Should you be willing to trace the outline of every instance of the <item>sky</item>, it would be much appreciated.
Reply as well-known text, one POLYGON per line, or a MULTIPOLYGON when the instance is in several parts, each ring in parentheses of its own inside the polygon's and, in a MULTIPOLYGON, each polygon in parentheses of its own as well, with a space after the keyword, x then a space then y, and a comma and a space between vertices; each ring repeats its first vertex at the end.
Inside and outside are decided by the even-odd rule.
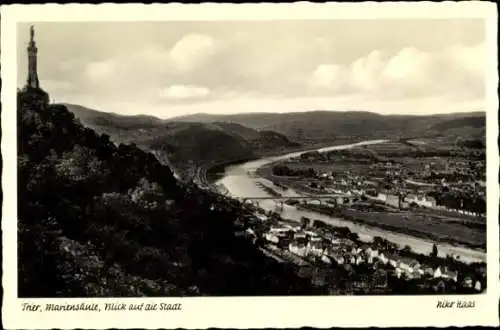
MULTIPOLYGON (((52 22, 34 23, 38 50, 38 73, 42 88, 48 92, 54 101, 72 103, 103 111, 127 115, 146 114, 166 118, 196 113, 284 112, 318 110, 359 110, 390 114, 428 114, 484 110, 486 58, 484 21, 471 19, 337 20, 222 21, 132 22, 52 22)), ((18 28, 18 87, 25 85, 27 71, 26 47, 29 40, 29 23, 19 23, 18 28)))

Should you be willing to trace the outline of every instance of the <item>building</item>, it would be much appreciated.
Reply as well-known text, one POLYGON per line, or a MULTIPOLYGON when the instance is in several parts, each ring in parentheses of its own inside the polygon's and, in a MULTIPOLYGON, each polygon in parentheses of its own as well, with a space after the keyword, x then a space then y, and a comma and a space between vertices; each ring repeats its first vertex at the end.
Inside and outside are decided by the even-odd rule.
POLYGON ((309 241, 307 246, 308 254, 315 256, 319 256, 323 255, 324 251, 322 239, 320 238, 314 238, 309 241))
POLYGON ((42 109, 47 107, 49 103, 49 95, 40 87, 37 69, 37 59, 38 49, 34 38, 35 34, 34 28, 32 25, 30 28, 30 40, 27 48, 28 64, 28 75, 26 84, 22 90, 18 91, 18 101, 22 101, 19 103, 24 103, 35 104, 41 107, 42 109))
POLYGON ((435 198, 428 196, 421 196, 423 195, 418 196, 413 194, 409 194, 405 199, 405 201, 411 204, 412 203, 422 207, 433 208, 437 207, 436 206, 436 202, 435 198))
POLYGON ((390 206, 398 208, 400 205, 400 201, 401 199, 399 195, 394 194, 378 193, 377 197, 376 198, 386 204, 390 206))
POLYGON ((437 267, 434 272, 433 275, 434 278, 441 278, 442 276, 442 272, 440 267, 437 267))

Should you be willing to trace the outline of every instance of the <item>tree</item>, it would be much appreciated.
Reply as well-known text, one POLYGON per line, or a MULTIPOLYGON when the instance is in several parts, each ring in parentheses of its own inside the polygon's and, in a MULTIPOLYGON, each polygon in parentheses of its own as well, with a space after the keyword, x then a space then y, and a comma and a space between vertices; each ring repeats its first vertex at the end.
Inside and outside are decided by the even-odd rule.
POLYGON ((407 253, 407 254, 412 252, 411 247, 409 245, 405 245, 402 250, 403 253, 407 253))
POLYGON ((304 229, 308 227, 311 221, 310 219, 306 217, 302 217, 301 220, 301 225, 302 229, 304 229))
POLYGON ((433 244, 431 255, 432 258, 437 258, 438 253, 438 249, 436 244, 433 244))

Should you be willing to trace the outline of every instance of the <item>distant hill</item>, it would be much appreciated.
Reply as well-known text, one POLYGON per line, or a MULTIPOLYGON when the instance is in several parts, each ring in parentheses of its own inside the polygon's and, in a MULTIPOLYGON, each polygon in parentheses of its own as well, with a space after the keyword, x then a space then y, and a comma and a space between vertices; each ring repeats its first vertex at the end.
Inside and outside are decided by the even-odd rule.
POLYGON ((358 111, 337 112, 333 111, 311 111, 309 112, 281 113, 251 113, 228 115, 197 114, 173 118, 172 121, 183 122, 201 122, 208 123, 221 121, 235 123, 260 130, 271 130, 281 133, 294 140, 303 141, 310 140, 314 142, 328 141, 344 137, 374 138, 391 137, 423 136, 437 134, 470 137, 476 137, 484 135, 485 123, 485 112, 456 113, 441 115, 420 116, 400 115, 382 115, 370 112, 358 111))
POLYGON ((112 140, 118 143, 134 143, 143 148, 156 151, 162 160, 167 161, 175 168, 176 172, 183 172, 182 175, 189 176, 190 170, 199 165, 236 159, 246 159, 254 157, 266 152, 276 151, 299 147, 299 143, 290 141, 287 137, 279 133, 270 131, 260 131, 234 123, 220 121, 201 123, 164 120, 149 116, 125 116, 93 110, 78 105, 64 104, 85 125, 100 133, 104 133, 110 136, 112 140))
POLYGON ((384 115, 363 111, 317 111, 286 113, 250 113, 227 115, 197 114, 165 120, 149 116, 125 116, 97 111, 74 105, 66 105, 84 124, 100 132, 108 134, 117 142, 132 142, 143 147, 159 151, 161 156, 166 151, 168 158, 174 162, 172 166, 178 171, 178 166, 189 167, 202 163, 215 162, 237 158, 250 158, 269 151, 285 151, 299 146, 298 142, 303 145, 310 145, 334 143, 340 141, 356 141, 369 139, 444 136, 450 137, 451 142, 457 138, 485 140, 485 112, 456 113, 422 116, 400 115, 384 115))

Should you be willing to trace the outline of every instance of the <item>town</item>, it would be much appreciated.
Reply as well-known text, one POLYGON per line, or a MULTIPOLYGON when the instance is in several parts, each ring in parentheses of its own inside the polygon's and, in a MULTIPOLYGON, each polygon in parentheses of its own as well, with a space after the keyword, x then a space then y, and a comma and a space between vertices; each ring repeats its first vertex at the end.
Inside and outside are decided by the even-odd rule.
POLYGON ((336 150, 325 153, 315 152, 304 153, 297 157, 274 164, 269 164, 257 170, 258 174, 270 181, 283 196, 303 195, 314 196, 336 195, 336 198, 304 201, 297 199, 290 199, 287 203, 318 212, 354 220, 366 224, 437 241, 468 246, 479 249, 485 249, 486 212, 485 181, 485 152, 482 148, 447 147, 436 150, 434 146, 445 142, 434 139, 426 141, 428 145, 426 150, 415 142, 389 142, 381 144, 342 150, 336 150))
POLYGON ((313 282, 335 294, 343 292, 382 293, 482 292, 485 287, 486 268, 484 262, 465 263, 456 255, 438 256, 438 243, 464 244, 479 249, 485 249, 485 171, 484 148, 449 148, 445 150, 422 150, 415 142, 398 142, 326 152, 304 152, 300 156, 276 163, 269 164, 256 170, 257 175, 267 179, 270 184, 256 183, 270 195, 284 200, 284 204, 330 216, 335 216, 355 222, 434 241, 433 251, 427 255, 415 253, 409 246, 400 247, 378 236, 368 243, 346 228, 335 227, 322 221, 303 217, 301 224, 281 218, 283 203, 278 203, 274 212, 260 210, 258 201, 250 202, 249 207, 255 210, 255 217, 244 220, 240 234, 248 236, 267 254, 282 262, 290 262, 297 265, 299 274, 310 277, 313 282))
POLYGON ((452 293, 479 293, 484 291, 486 284, 486 267, 484 263, 465 264, 450 255, 443 259, 437 256, 438 248, 435 244, 430 255, 415 254, 408 246, 402 248, 380 237, 374 237, 370 243, 361 241, 357 234, 344 227, 335 227, 316 220, 303 218, 300 224, 281 218, 278 213, 255 210, 254 215, 242 217, 237 222, 240 228, 236 235, 247 237, 267 255, 281 262, 295 265, 299 276, 310 278, 313 284, 326 290, 331 294, 380 294, 395 293, 399 294, 452 293))

